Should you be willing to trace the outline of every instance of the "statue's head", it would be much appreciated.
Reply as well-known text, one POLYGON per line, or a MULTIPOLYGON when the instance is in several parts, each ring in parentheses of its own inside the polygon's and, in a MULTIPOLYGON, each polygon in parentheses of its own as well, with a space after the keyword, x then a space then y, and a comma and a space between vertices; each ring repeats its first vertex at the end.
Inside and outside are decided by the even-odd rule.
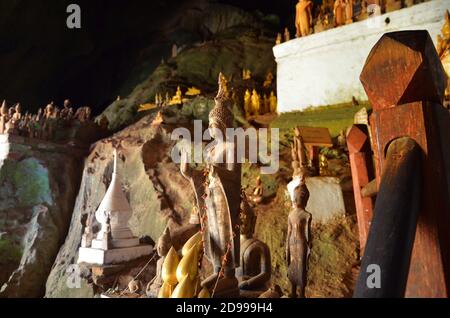
POLYGON ((219 129, 225 137, 226 128, 231 128, 233 124, 233 115, 230 110, 229 105, 229 101, 227 97, 224 89, 224 85, 221 79, 223 75, 220 72, 219 77, 219 88, 218 93, 215 99, 215 106, 211 111, 209 115, 209 130, 211 137, 215 137, 214 129, 219 129))
POLYGON ((297 208, 304 209, 306 208, 309 198, 310 194, 308 190, 306 185, 305 178, 302 176, 296 176, 288 185, 288 191, 290 195, 293 206, 297 208))
POLYGON ((256 215, 254 211, 248 202, 247 198, 244 192, 242 191, 241 195, 240 218, 241 223, 240 230, 241 235, 242 235, 249 238, 253 236, 255 230, 256 222, 256 215))
POLYGON ((167 226, 163 233, 158 240, 157 247, 157 252, 160 257, 165 256, 166 256, 170 249, 172 245, 172 243, 169 229, 167 226))
POLYGON ((64 108, 69 108, 71 105, 71 103, 69 99, 66 99, 64 102, 64 108))

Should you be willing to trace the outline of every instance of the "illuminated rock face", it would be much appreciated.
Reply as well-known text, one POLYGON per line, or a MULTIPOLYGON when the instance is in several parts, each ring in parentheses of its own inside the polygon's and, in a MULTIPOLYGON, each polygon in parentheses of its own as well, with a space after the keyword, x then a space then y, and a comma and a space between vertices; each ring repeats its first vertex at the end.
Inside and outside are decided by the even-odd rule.
POLYGON ((16 136, 0 134, 0 297, 43 297, 45 292, 45 283, 59 249, 66 236, 80 182, 82 169, 82 158, 85 150, 81 148, 69 147, 53 143, 16 136))
POLYGON ((286 112, 304 109, 311 106, 313 107, 352 102, 352 96, 359 100, 367 100, 367 96, 359 79, 364 63, 371 49, 384 33, 403 30, 427 30, 430 34, 431 38, 435 41, 445 20, 445 10, 450 8, 450 2, 445 0, 435 0, 385 14, 380 16, 305 37, 295 39, 277 46, 273 49, 277 65, 278 112, 286 112))

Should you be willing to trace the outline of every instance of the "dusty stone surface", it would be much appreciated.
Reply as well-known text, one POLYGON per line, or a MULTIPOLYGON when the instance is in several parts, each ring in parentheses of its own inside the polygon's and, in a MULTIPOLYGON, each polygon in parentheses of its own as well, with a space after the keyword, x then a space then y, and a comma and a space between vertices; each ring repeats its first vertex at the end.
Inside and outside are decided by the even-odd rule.
POLYGON ((45 290, 45 282, 59 249, 65 238, 79 185, 82 166, 80 159, 83 154, 82 150, 44 142, 38 142, 14 136, 7 138, 3 135, 0 144, 0 230, 3 234, 0 239, 0 285, 3 285, 0 292, 0 297, 43 297, 45 290))

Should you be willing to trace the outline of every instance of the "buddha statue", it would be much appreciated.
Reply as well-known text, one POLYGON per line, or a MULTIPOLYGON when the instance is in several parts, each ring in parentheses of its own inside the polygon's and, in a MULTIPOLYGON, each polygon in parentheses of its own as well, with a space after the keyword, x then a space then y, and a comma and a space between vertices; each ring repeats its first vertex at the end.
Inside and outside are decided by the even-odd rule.
POLYGON ((345 0, 345 18, 346 16, 345 24, 349 24, 353 23, 353 0, 345 0))
POLYGON ((156 115, 151 124, 151 126, 158 126, 164 122, 164 119, 162 114, 161 111, 158 111, 157 115, 156 115))
POLYGON ((22 118, 21 108, 21 104, 19 103, 17 103, 15 107, 14 106, 15 112, 12 117, 12 120, 15 122, 19 122, 22 118))
POLYGON ((329 176, 330 174, 329 170, 328 169, 328 161, 327 157, 323 154, 320 154, 319 157, 319 175, 322 176, 329 176))
POLYGON ((269 112, 270 108, 270 101, 267 95, 265 93, 262 97, 260 112, 261 115, 263 115, 269 112))
POLYGON ((228 98, 229 98, 228 81, 225 76, 221 73, 220 73, 219 77, 221 78, 219 79, 223 88, 224 93, 227 99, 228 98))
POLYGON ((346 6, 344 0, 335 0, 333 12, 334 14, 335 23, 335 27, 337 27, 341 26, 345 24, 345 8, 346 6))
POLYGON ((169 105, 177 105, 182 104, 182 92, 180 86, 178 86, 177 89, 175 96, 174 95, 170 101, 169 105))
POLYGON ((64 101, 63 108, 61 111, 61 118, 65 119, 66 120, 70 120, 71 118, 71 113, 73 116, 73 110, 71 107, 71 103, 69 99, 67 99, 64 101))
POLYGON ((256 223, 256 215, 248 202, 244 192, 242 190, 241 201, 241 212, 240 216, 241 222, 241 228, 240 243, 241 247, 240 254, 240 263, 241 265, 238 269, 239 286, 240 290, 258 291, 258 295, 267 290, 267 283, 269 282, 271 275, 271 262, 270 251, 267 245, 261 241, 253 237, 256 223))
POLYGON ((4 100, 0 109, 0 134, 4 134, 6 131, 6 125, 8 122, 9 118, 8 113, 8 109, 5 101, 4 100))
MULTIPOLYGON (((241 164, 237 162, 236 158, 231 162, 224 162, 223 158, 230 152, 236 157, 236 144, 224 141, 209 148, 207 155, 207 179, 205 187, 206 223, 203 230, 205 249, 206 255, 214 267, 214 273, 202 282, 202 286, 210 289, 212 297, 235 297, 239 295, 238 282, 235 276, 235 268, 239 266, 239 220, 241 177, 241 164)), ((216 140, 226 135, 226 128, 233 127, 233 115, 230 109, 231 105, 225 94, 219 76, 219 90, 215 100, 215 105, 209 115, 209 132, 212 138, 216 140)), ((186 156, 182 154, 181 172, 190 175, 186 156)))
POLYGON ((277 111, 277 98, 272 90, 269 98, 270 110, 271 113, 276 113, 277 111))
POLYGON ((252 114, 251 105, 251 94, 249 90, 248 89, 245 91, 244 98, 244 108, 245 114, 247 118, 252 114))
POLYGON ((261 178, 259 175, 256 180, 256 185, 251 194, 250 198, 253 203, 258 204, 262 202, 263 198, 263 187, 262 183, 261 178))
POLYGON ((172 58, 176 58, 178 53, 178 48, 176 44, 173 44, 172 47, 172 58))
POLYGON ((250 80, 252 75, 250 70, 248 69, 243 69, 243 80, 250 80))
POLYGON ((284 41, 286 42, 290 41, 290 33, 288 28, 286 27, 284 31, 284 41))
POLYGON ((169 229, 170 228, 166 227, 163 233, 159 238, 157 244, 157 253, 159 258, 156 264, 156 274, 154 278, 149 282, 147 286, 146 291, 147 296, 154 298, 158 296, 160 290, 164 282, 162 276, 162 268, 166 257, 169 251, 172 246, 171 238, 169 229))
POLYGON ((269 71, 263 84, 264 89, 265 88, 267 88, 271 87, 271 86, 273 82, 274 77, 272 73, 272 72, 269 71))
POLYGON ((195 87, 191 87, 187 89, 186 96, 197 96, 201 94, 201 90, 195 87))
POLYGON ((298 297, 305 298, 305 289, 307 282, 307 275, 308 261, 311 248, 311 214, 305 210, 309 197, 309 192, 306 186, 304 176, 300 175, 295 177, 288 185, 288 189, 292 202, 292 209, 288 217, 288 226, 286 242, 286 259, 288 267, 288 278, 291 284, 291 290, 290 297, 294 298, 298 297))
POLYGON ((252 93, 251 100, 251 113, 256 116, 260 114, 261 102, 260 97, 256 90, 254 88, 252 93))
POLYGON ((280 33, 278 33, 277 36, 275 43, 277 45, 281 44, 282 42, 282 34, 280 33))
POLYGON ((313 25, 312 11, 312 7, 313 3, 309 0, 299 0, 296 6, 296 16, 295 20, 296 32, 296 36, 299 37, 307 36, 311 33, 313 25))

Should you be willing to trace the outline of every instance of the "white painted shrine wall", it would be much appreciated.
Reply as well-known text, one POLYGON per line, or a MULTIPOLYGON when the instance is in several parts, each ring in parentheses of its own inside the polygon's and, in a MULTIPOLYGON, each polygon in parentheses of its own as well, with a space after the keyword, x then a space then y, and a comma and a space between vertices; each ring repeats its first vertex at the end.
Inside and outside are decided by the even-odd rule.
POLYGON ((435 43, 445 20, 445 10, 450 8, 450 0, 434 0, 385 14, 377 17, 336 28, 302 38, 294 39, 276 46, 273 49, 277 64, 278 113, 286 112, 304 109, 311 106, 315 107, 350 102, 353 96, 359 100, 368 100, 360 81, 359 77, 367 57, 371 49, 384 33, 403 30, 427 30, 435 43), (384 22, 388 16, 390 20, 389 25, 384 22))

